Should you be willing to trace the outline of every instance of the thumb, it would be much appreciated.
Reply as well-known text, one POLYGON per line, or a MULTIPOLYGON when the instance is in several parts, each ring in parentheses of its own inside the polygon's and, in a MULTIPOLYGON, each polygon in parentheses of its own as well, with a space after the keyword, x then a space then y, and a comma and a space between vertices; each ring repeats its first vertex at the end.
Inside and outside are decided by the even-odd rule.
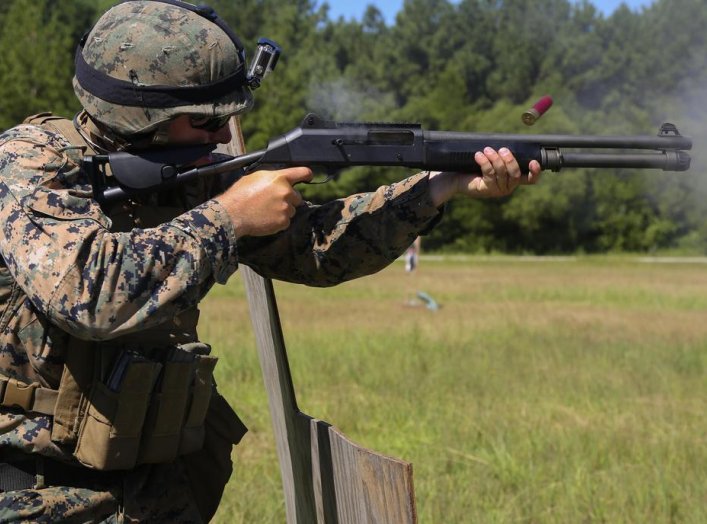
POLYGON ((285 178, 293 187, 296 183, 304 182, 308 182, 312 180, 313 176, 312 170, 307 167, 295 167, 291 168, 288 168, 281 170, 281 176, 285 178))

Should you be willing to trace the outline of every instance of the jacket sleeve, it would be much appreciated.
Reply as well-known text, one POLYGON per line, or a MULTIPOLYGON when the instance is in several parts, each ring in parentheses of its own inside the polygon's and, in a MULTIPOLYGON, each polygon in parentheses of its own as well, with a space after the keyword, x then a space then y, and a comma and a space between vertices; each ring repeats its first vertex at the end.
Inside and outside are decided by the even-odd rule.
POLYGON ((91 188, 60 137, 42 129, 29 126, 20 126, 0 136, 0 219, 3 226, 0 235, 0 254, 13 276, 35 308, 61 329, 79 338, 100 340, 112 338, 171 319, 179 312, 196 304, 214 282, 225 282, 237 267, 235 232, 225 211, 218 203, 212 200, 156 228, 136 229, 126 233, 110 232, 110 220, 91 197, 91 188))
POLYGON ((240 239, 238 246, 240 262, 247 265, 263 276, 313 286, 329 286, 379 271, 399 257, 418 235, 424 234, 441 219, 442 212, 432 204, 429 192, 429 173, 423 172, 389 186, 383 186, 374 192, 359 194, 318 206, 309 204, 299 208, 290 227, 285 232, 266 237, 240 239))

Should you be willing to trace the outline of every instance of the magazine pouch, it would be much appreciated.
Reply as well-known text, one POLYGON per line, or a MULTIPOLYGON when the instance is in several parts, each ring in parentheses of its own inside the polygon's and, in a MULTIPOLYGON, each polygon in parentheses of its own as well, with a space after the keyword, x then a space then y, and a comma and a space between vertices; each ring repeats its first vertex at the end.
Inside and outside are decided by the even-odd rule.
POLYGON ((136 353, 125 352, 120 357, 107 381, 95 381, 91 390, 88 409, 82 421, 74 454, 78 460, 86 466, 101 470, 117 470, 133 468, 137 464, 143 426, 155 383, 159 375, 161 364, 141 357, 136 353))
POLYGON ((214 388, 213 377, 213 371, 218 359, 209 355, 197 355, 193 382, 190 388, 190 397, 180 441, 179 450, 180 455, 191 453, 199 450, 203 447, 205 433, 204 422, 214 388))

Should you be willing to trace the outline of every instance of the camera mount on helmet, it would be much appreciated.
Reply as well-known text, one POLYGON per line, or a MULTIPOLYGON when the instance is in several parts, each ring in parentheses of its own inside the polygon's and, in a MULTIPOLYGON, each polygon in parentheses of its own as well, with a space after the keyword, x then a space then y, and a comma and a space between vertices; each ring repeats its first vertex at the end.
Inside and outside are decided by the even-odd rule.
POLYGON ((247 80, 248 84, 251 89, 257 89, 261 84, 264 77, 274 70, 282 50, 279 45, 273 41, 265 38, 259 38, 258 45, 255 56, 247 74, 247 80))

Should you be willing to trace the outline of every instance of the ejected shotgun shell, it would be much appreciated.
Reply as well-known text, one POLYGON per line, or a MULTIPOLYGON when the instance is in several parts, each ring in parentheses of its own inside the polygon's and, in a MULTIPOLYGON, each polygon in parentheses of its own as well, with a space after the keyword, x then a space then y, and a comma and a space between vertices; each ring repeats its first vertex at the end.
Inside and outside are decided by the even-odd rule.
POLYGON ((541 98, 530 108, 523 113, 522 120, 526 125, 531 126, 552 106, 553 102, 552 97, 546 95, 541 98))

